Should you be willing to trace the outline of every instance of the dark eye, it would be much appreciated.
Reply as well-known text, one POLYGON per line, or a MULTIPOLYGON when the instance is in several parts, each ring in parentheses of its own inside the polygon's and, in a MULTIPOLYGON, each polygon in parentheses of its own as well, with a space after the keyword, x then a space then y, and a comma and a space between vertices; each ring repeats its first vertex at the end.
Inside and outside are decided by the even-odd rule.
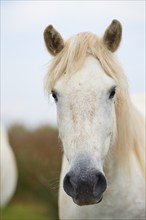
POLYGON ((51 91, 52 95, 52 96, 56 102, 58 101, 57 94, 57 92, 53 90, 51 91))
POLYGON ((112 99, 114 96, 116 92, 116 86, 115 86, 111 88, 109 96, 109 99, 112 99))

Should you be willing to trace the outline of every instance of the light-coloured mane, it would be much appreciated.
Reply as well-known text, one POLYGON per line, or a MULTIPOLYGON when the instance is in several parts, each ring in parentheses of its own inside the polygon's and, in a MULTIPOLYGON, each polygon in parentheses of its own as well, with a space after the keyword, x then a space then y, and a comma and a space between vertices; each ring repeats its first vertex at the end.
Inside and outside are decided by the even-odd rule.
POLYGON ((54 57, 49 69, 49 71, 45 79, 45 85, 46 89, 50 92, 53 88, 58 79, 64 74, 69 77, 82 67, 85 59, 89 54, 92 55, 99 60, 100 63, 107 75, 114 79, 117 85, 117 92, 115 104, 116 108, 117 131, 116 140, 113 148, 116 154, 117 164, 120 163, 124 165, 129 166, 131 157, 132 155, 136 156, 138 162, 143 172, 145 171, 145 167, 144 156, 145 152, 144 143, 144 124, 143 120, 141 116, 133 106, 129 97, 128 85, 126 77, 114 56, 113 53, 108 50, 103 43, 102 39, 100 39, 94 34, 84 32, 86 33, 81 33, 74 36, 65 42, 64 49, 54 57))

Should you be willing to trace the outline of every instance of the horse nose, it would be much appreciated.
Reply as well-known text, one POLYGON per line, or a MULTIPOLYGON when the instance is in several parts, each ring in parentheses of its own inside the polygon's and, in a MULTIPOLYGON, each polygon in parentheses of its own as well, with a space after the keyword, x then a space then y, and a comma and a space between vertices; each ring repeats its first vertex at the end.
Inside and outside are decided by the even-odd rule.
POLYGON ((102 195, 105 190, 106 190, 107 184, 105 176, 100 172, 95 170, 89 173, 83 172, 77 175, 73 172, 71 172, 67 173, 64 179, 64 181, 63 186, 66 193, 73 198, 74 202, 80 205, 94 204, 100 202, 102 199, 102 195))

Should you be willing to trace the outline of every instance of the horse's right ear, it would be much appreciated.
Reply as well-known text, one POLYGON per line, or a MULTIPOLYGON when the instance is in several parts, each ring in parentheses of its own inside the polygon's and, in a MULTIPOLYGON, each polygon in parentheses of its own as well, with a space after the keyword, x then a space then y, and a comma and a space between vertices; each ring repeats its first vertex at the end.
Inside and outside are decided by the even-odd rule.
POLYGON ((49 52, 54 56, 60 52, 64 47, 64 43, 63 39, 60 34, 56 31, 52 25, 50 25, 45 29, 44 34, 44 38, 46 46, 49 52))

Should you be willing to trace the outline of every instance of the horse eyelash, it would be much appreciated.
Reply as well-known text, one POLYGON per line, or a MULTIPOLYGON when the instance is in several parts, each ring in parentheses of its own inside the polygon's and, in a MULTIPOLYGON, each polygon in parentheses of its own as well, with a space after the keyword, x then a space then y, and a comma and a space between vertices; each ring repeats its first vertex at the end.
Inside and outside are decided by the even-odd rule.
POLYGON ((109 99, 111 99, 115 96, 116 90, 116 86, 114 86, 110 89, 109 94, 109 99))
POLYGON ((57 94, 57 92, 53 90, 51 92, 52 96, 56 102, 58 101, 57 94))

